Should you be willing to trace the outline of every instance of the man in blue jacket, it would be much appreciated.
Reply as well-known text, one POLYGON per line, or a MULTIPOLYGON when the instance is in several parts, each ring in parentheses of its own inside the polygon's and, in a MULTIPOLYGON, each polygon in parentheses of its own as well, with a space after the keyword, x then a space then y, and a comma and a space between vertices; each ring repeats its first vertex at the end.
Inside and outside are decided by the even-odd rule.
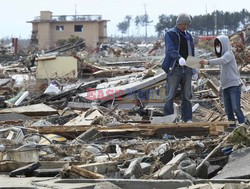
POLYGON ((181 96, 182 100, 181 107, 181 117, 182 121, 187 122, 192 122, 192 107, 191 103, 192 93, 191 85, 192 77, 194 70, 191 68, 186 66, 186 60, 188 56, 194 56, 194 44, 193 39, 191 35, 187 30, 191 23, 191 17, 185 13, 181 13, 177 18, 175 27, 168 30, 165 35, 165 48, 166 52, 165 54, 165 58, 162 65, 162 69, 166 72, 167 76, 167 93, 165 105, 164 110, 165 115, 170 115, 174 113, 173 102, 176 95, 177 90, 180 84, 181 90, 181 96))

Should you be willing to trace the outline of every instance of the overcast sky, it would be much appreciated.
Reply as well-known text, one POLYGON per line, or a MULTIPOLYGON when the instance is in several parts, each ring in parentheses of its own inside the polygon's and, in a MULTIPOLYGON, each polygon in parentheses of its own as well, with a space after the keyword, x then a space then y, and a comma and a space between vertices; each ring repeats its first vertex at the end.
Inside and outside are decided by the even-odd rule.
MULTIPOLYGON (((185 12, 193 16, 212 12, 216 9, 224 11, 240 11, 244 8, 250 11, 250 0, 237 0, 233 1, 225 0, 1 0, 0 23, 0 38, 9 37, 14 37, 29 38, 32 30, 31 24, 26 22, 33 20, 35 16, 39 16, 41 10, 47 10, 53 12, 53 15, 74 15, 76 10, 78 15, 93 14, 102 15, 103 19, 107 19, 111 21, 108 24, 108 35, 120 35, 120 33, 117 29, 117 24, 123 21, 126 15, 131 15, 134 19, 135 16, 144 14, 145 10, 145 5, 146 3, 146 8, 149 18, 154 21, 149 27, 149 35, 156 35, 154 26, 158 21, 158 16, 162 14, 170 15, 171 14, 177 15, 180 13, 185 12)), ((135 35, 139 34, 143 35, 145 29, 136 30, 135 27, 131 28, 129 33, 135 35)))

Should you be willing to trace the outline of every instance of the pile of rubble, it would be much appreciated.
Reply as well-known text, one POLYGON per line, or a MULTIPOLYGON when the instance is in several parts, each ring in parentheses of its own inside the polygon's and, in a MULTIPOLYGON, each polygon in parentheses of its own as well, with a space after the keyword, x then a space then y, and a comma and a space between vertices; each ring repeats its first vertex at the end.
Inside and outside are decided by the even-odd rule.
MULTIPOLYGON (((161 69, 161 65, 164 55, 164 49, 161 40, 149 46, 128 44, 103 45, 98 49, 92 50, 87 48, 82 44, 55 49, 40 55, 31 55, 17 61, 5 61, 1 63, 0 96, 0 172, 7 172, 10 177, 52 177, 67 182, 71 182, 65 179, 87 179, 112 180, 112 182, 95 184, 95 188, 101 187, 112 188, 137 188, 127 184, 117 183, 113 180, 140 179, 160 180, 159 179, 191 180, 183 185, 177 182, 173 188, 183 187, 193 184, 198 184, 199 179, 228 179, 249 178, 249 170, 247 166, 238 167, 238 172, 232 170, 241 162, 246 161, 249 156, 249 131, 245 128, 238 128, 231 132, 227 132, 227 127, 233 123, 227 121, 220 96, 218 74, 217 70, 205 69, 200 70, 198 80, 192 82, 194 96, 192 100, 194 123, 182 123, 180 117, 179 93, 175 103, 175 113, 170 116, 164 116, 163 111, 165 96, 166 75, 161 69)), ((246 79, 242 98, 242 107, 248 122, 250 122, 250 98, 248 81, 246 79)), ((46 185, 52 187, 57 185, 56 182, 38 181, 32 181, 35 186, 46 185)), ((248 58, 244 57, 242 65, 246 67, 250 65, 248 58)), ((216 187, 205 183, 204 187, 216 187)), ((249 72, 242 69, 245 73, 249 72)))

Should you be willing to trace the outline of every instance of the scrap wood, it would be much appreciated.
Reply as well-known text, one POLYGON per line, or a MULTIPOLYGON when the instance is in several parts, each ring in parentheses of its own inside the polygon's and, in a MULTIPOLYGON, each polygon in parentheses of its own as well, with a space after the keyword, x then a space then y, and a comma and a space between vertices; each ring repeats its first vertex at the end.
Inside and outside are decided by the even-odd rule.
POLYGON ((212 111, 208 113, 205 118, 205 121, 209 121, 211 117, 216 113, 212 111))
POLYGON ((135 125, 138 127, 143 128, 147 127, 152 128, 150 127, 154 128, 158 128, 171 127, 188 127, 186 126, 195 127, 211 126, 220 125, 227 125, 232 123, 228 121, 223 121, 221 122, 198 122, 186 123, 182 122, 172 123, 156 124, 145 124, 135 125))
MULTIPOLYGON (((183 123, 174 123, 154 124, 140 124, 133 126, 129 124, 126 124, 120 125, 114 128, 115 127, 109 128, 111 127, 95 127, 100 131, 105 131, 120 130, 129 129, 133 130, 144 129, 150 129, 169 128, 174 128, 179 127, 184 128, 189 126, 190 127, 206 127, 210 126, 211 127, 219 125, 228 125, 232 123, 228 121, 222 121, 220 122, 203 122, 183 123)), ((71 131, 69 130, 76 131, 85 131, 92 127, 88 125, 74 126, 73 124, 72 126, 68 125, 70 126, 56 126, 46 127, 48 126, 30 127, 31 128, 36 129, 40 132, 54 132, 52 131, 60 132, 71 131)))
POLYGON ((13 108, 8 108, 0 110, 0 114, 5 113, 11 113, 13 112, 22 114, 26 115, 35 116, 42 116, 54 114, 57 114, 57 110, 54 109, 46 105, 41 103, 42 104, 37 104, 26 106, 19 107, 13 108))
POLYGON ((90 171, 87 170, 77 166, 72 165, 68 167, 67 170, 72 172, 85 178, 94 179, 102 179, 106 177, 102 175, 101 174, 90 171))
POLYGON ((210 75, 219 75, 220 73, 220 68, 202 68, 198 71, 200 71, 200 73, 202 73, 203 76, 203 73, 206 73, 210 75))
MULTIPOLYGON (((224 131, 224 128, 228 126, 229 124, 233 124, 235 122, 229 121, 218 121, 216 122, 203 122, 185 123, 176 123, 160 124, 152 126, 152 123, 150 127, 155 128, 155 130, 159 130, 164 128, 169 134, 172 133, 171 128, 173 128, 176 133, 176 134, 180 134, 180 132, 183 132, 183 135, 188 136, 191 132, 192 133, 195 135, 201 135, 206 131, 203 129, 208 129, 209 134, 213 135, 217 135, 224 131), (167 124, 167 128, 166 126, 167 124), (186 135, 185 134, 186 131, 186 135)), ((138 125, 138 127, 143 128, 146 126, 141 126, 147 124, 142 124, 140 125, 138 125)))
POLYGON ((52 60, 57 58, 56 55, 52 55, 48 56, 41 56, 37 58, 37 61, 42 60, 40 61, 48 60, 52 60))
MULTIPOLYGON (((191 134, 202 135, 207 134, 210 132, 210 128, 212 127, 221 126, 226 126, 232 123, 230 122, 224 121, 222 122, 205 122, 183 123, 177 123, 155 124, 139 124, 134 126, 129 124, 125 124, 114 127, 109 127, 99 126, 95 127, 98 131, 106 133, 113 134, 119 133, 124 135, 124 134, 133 132, 134 133, 138 133, 142 135, 151 136, 156 134, 160 131, 168 132, 174 134, 178 135, 178 133, 182 133, 186 136, 191 134)), ((94 126, 87 126, 81 125, 83 126, 53 126, 49 127, 45 126, 35 127, 28 127, 31 128, 35 129, 41 134, 58 134, 66 137, 73 133, 75 133, 77 136, 82 133, 94 126)), ((32 130, 28 132, 34 132, 32 130)), ((214 131, 214 129, 211 130, 214 131)))
POLYGON ((144 64, 146 63, 146 61, 134 60, 130 61, 126 61, 116 62, 109 62, 105 61, 104 64, 104 65, 111 66, 122 66, 120 65, 124 66, 125 65, 130 66, 131 65, 132 66, 144 64))
POLYGON ((208 89, 206 90, 202 90, 194 92, 192 93, 197 94, 198 94, 210 92, 212 91, 212 89, 208 89))
POLYGON ((248 93, 242 93, 241 100, 241 104, 243 107, 243 109, 244 113, 249 112, 250 112, 250 94, 248 93))
MULTIPOLYGON (((38 130, 39 133, 42 134, 63 133, 61 134, 68 132, 77 132, 81 133, 84 132, 93 127, 94 126, 88 126, 90 125, 85 126, 81 125, 83 126, 51 126, 49 127, 45 126, 33 127, 28 127, 31 128, 38 130)), ((135 127, 131 126, 124 127, 120 127, 120 126, 115 128, 105 127, 96 127, 97 130, 103 132, 114 132, 121 131, 119 132, 134 131, 139 131, 142 129, 135 127)), ((35 132, 31 130, 30 132, 35 132)))
POLYGON ((220 114, 224 114, 224 112, 223 108, 220 103, 216 100, 215 101, 214 99, 213 104, 219 112, 220 114))
POLYGON ((210 88, 211 88, 215 95, 218 96, 219 96, 219 92, 220 94, 219 89, 219 88, 213 81, 209 79, 208 81, 207 79, 206 85, 210 88))
POLYGON ((215 122, 221 119, 221 115, 217 115, 211 119, 210 120, 210 121, 215 122))
POLYGON ((97 77, 103 77, 101 76, 106 77, 104 76, 108 77, 112 77, 120 75, 126 75, 126 74, 135 72, 137 71, 134 71, 126 69, 114 69, 110 70, 101 70, 96 72, 91 75, 97 77))

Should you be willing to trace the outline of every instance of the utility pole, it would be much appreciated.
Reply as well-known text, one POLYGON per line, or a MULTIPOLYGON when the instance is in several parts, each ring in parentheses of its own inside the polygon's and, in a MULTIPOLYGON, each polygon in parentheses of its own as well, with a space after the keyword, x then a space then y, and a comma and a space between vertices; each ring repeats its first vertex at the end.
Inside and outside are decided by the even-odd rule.
MULTIPOLYGON (((207 7, 207 2, 205 5, 205 12, 206 18, 208 16, 207 7)), ((210 35, 209 34, 208 28, 206 28, 206 36, 210 35)), ((203 30, 203 36, 205 34, 203 30)))
POLYGON ((75 4, 75 19, 76 21, 77 11, 77 4, 75 4))
POLYGON ((146 4, 144 4, 145 14, 145 43, 147 40, 147 30, 148 18, 146 8, 146 4))
POLYGON ((215 35, 217 35, 217 10, 215 8, 215 35))

